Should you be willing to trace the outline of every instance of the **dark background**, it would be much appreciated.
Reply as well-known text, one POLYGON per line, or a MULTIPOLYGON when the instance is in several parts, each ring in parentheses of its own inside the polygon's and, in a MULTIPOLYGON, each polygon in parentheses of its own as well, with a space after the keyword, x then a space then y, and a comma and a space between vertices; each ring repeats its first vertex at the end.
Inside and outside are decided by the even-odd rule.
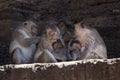
POLYGON ((9 43, 11 39, 11 33, 14 28, 18 26, 21 22, 26 20, 29 19, 33 19, 37 22, 39 26, 39 30, 41 30, 42 26, 42 22, 43 24, 44 22, 45 17, 46 19, 51 16, 53 16, 58 19, 66 18, 71 20, 72 21, 79 21, 83 20, 83 22, 87 25, 95 27, 98 31, 104 40, 106 44, 108 52, 108 58, 115 58, 120 57, 120 1, 118 0, 0 0, 0 65, 6 64, 10 63, 9 55, 8 51, 9 43))

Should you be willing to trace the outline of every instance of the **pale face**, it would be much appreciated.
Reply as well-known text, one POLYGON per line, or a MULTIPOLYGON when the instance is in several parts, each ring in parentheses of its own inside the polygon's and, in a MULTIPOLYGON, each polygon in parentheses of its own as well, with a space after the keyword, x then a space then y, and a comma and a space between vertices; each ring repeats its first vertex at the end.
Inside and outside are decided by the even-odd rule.
POLYGON ((49 40, 52 40, 50 41, 55 42, 59 39, 60 39, 60 35, 58 34, 57 30, 49 29, 48 28, 47 33, 49 40))
POLYGON ((23 25, 32 36, 33 36, 37 35, 38 31, 37 33, 37 27, 35 23, 31 21, 27 21, 23 23, 23 25))
POLYGON ((77 33, 81 32, 79 31, 83 29, 81 25, 81 23, 77 23, 76 25, 75 23, 75 32, 77 33))

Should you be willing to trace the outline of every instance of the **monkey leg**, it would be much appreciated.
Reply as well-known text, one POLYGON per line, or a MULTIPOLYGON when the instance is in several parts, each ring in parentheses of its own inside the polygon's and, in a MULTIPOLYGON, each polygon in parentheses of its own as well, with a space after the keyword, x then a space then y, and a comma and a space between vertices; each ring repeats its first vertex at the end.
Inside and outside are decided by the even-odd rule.
POLYGON ((38 62, 45 63, 52 63, 57 62, 57 61, 50 51, 46 50, 44 50, 42 54, 39 56, 38 61, 38 62))
POLYGON ((20 64, 24 62, 24 58, 23 58, 21 49, 20 48, 16 48, 13 52, 11 56, 12 60, 12 62, 16 64, 20 64))

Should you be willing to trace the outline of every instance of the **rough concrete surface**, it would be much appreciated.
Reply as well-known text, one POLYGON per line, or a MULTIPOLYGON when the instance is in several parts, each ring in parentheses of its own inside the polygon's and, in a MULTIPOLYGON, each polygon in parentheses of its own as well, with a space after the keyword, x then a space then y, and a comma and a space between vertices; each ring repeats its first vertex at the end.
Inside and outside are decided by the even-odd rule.
POLYGON ((120 80, 119 75, 120 77, 120 59, 110 59, 106 60, 98 59, 91 59, 89 60, 84 60, 69 62, 52 63, 37 63, 29 64, 15 65, 13 64, 0 66, 0 80, 120 80))

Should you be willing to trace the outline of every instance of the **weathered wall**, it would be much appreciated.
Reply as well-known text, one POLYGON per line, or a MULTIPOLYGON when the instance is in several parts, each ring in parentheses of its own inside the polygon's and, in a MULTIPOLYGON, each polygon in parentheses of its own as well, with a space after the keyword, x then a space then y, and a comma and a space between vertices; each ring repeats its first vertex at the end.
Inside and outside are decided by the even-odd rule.
POLYGON ((19 65, 8 65, 0 66, 0 80, 120 80, 119 75, 120 77, 120 59, 112 59, 110 60, 87 60, 71 62, 58 63, 48 64, 39 64, 41 63, 19 65))
POLYGON ((58 19, 60 19, 66 17, 73 21, 77 20, 81 21, 82 20, 88 25, 96 27, 103 38, 107 46, 109 59, 110 58, 116 57, 120 57, 120 43, 119 45, 120 39, 120 35, 119 37, 120 31, 120 8, 120 1, 118 0, 89 0, 91 1, 85 0, 0 0, 0 60, 0 64, 5 64, 9 63, 9 59, 5 59, 5 57, 9 57, 8 52, 8 48, 11 37, 11 32, 15 27, 19 25, 19 23, 27 19, 34 19, 37 23, 38 21, 40 28, 43 22, 44 22, 43 19, 45 19, 49 16, 54 16, 58 19))

